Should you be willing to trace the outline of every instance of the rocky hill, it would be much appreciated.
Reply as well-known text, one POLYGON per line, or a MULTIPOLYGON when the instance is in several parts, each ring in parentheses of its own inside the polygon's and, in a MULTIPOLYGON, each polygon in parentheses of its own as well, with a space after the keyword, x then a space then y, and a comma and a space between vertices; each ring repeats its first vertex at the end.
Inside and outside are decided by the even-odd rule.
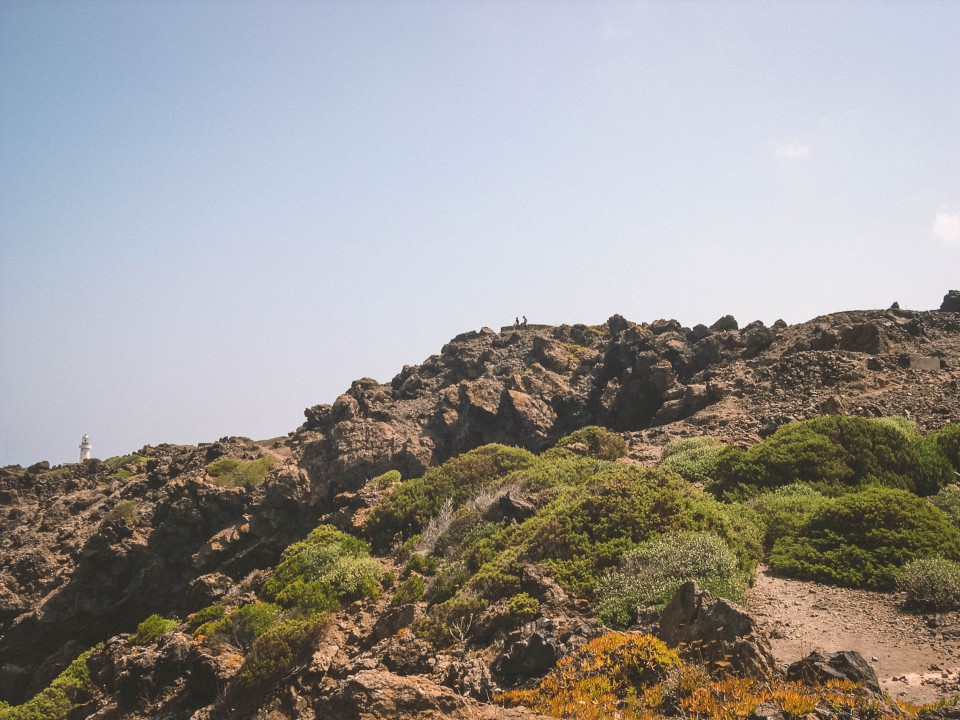
MULTIPOLYGON (((419 366, 405 368, 387 384, 360 378, 332 404, 307 408, 305 423, 281 440, 259 443, 235 437, 200 446, 149 445, 128 456, 53 468, 46 463, 0 468, 0 700, 17 705, 44 689, 86 649, 98 646, 87 663, 93 688, 72 711, 74 717, 408 717, 412 716, 535 717, 536 702, 508 709, 488 702, 497 690, 536 680, 603 630, 586 598, 556 578, 549 565, 529 562, 518 575, 524 594, 537 603, 529 628, 514 629, 491 615, 487 629, 466 628, 452 650, 409 628, 433 603, 395 600, 410 572, 401 554, 376 548, 384 591, 325 612, 323 624, 300 629, 303 648, 285 644, 278 652, 299 658, 255 700, 235 689, 256 645, 239 634, 211 646, 186 625, 136 645, 126 636, 150 615, 182 618, 208 607, 243 608, 262 597, 286 549, 320 523, 369 539, 366 519, 396 486, 395 470, 406 481, 478 447, 496 443, 541 453, 579 428, 601 425, 627 440, 621 463, 655 467, 668 442, 707 434, 732 446, 751 447, 788 423, 824 415, 910 418, 923 434, 960 420, 960 293, 951 292, 936 311, 881 310, 841 312, 797 325, 738 324, 731 316, 689 329, 670 319, 636 324, 616 315, 599 326, 578 325, 497 333, 487 328, 457 336, 419 366)), ((496 523, 517 524, 541 510, 548 498, 522 491, 491 499, 500 508, 496 523)), ((773 671, 775 662, 761 645, 760 651, 760 664, 773 671)), ((574 454, 590 451, 567 443, 574 454)))

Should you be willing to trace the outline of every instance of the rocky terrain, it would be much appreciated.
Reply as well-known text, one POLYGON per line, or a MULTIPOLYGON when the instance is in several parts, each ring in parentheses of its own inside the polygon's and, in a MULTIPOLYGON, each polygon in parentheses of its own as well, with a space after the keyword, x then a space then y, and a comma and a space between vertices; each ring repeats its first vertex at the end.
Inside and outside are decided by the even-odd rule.
MULTIPOLYGON (((599 326, 578 325, 497 333, 487 328, 459 335, 419 366, 405 367, 388 384, 361 378, 331 404, 307 408, 305 423, 284 439, 260 443, 234 437, 199 446, 150 445, 126 457, 51 468, 48 463, 0 468, 0 699, 16 705, 43 689, 81 652, 102 642, 88 662, 97 693, 74 717, 318 717, 537 717, 535 711, 489 703, 496 688, 538 677, 602 630, 584 601, 563 590, 544 568, 533 564, 524 569, 524 591, 540 603, 537 622, 511 631, 491 627, 489 647, 438 651, 408 629, 426 604, 391 605, 391 593, 345 606, 314 631, 309 651, 273 693, 253 710, 219 693, 244 662, 242 647, 201 645, 182 628, 144 646, 130 646, 125 636, 151 613, 182 618, 218 600, 252 597, 285 548, 322 521, 356 529, 384 493, 368 481, 394 469, 407 479, 478 446, 496 442, 541 452, 575 429, 600 424, 628 440, 628 462, 652 466, 670 440, 707 434, 734 445, 750 446, 788 422, 829 414, 909 417, 924 432, 960 420, 960 293, 950 292, 938 311, 898 309, 841 312, 797 325, 740 324, 730 316, 688 329, 671 319, 636 324, 616 315, 599 326), (227 482, 213 470, 224 462, 264 470, 255 482, 227 482)), ((775 635, 790 633, 777 613, 784 593, 757 604, 759 629, 772 633, 771 667, 788 652, 775 635)), ((947 663, 960 655, 956 636, 940 631, 941 671, 951 678, 947 663)), ((957 688, 929 682, 916 700, 939 697, 957 688)), ((886 657, 881 670, 885 682, 900 674, 886 657)), ((660 618, 649 618, 649 629, 656 631, 660 618)))

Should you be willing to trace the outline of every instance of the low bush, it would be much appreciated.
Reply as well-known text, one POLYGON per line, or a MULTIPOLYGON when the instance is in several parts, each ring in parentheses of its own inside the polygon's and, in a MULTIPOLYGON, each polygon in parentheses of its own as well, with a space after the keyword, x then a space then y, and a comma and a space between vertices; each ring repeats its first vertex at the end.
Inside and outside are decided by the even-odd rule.
POLYGON ((773 491, 760 494, 751 501, 750 505, 758 514, 764 529, 764 547, 768 552, 779 537, 798 535, 807 524, 815 512, 822 506, 826 499, 824 495, 804 483, 796 483, 780 487, 773 491))
POLYGON ((528 594, 524 592, 513 596, 508 599, 506 603, 506 610, 509 617, 515 625, 521 625, 531 621, 539 615, 540 605, 539 601, 528 594))
POLYGON ((104 522, 122 522, 128 525, 135 525, 137 521, 136 513, 137 507, 137 503, 132 500, 120 500, 104 517, 104 522))
POLYGON ((195 632, 202 626, 222 619, 226 614, 226 607, 220 604, 215 604, 205 607, 192 614, 187 618, 186 623, 187 627, 190 632, 195 632))
POLYGON ((716 473, 720 458, 729 446, 714 438, 709 435, 682 439, 669 443, 664 450, 660 463, 661 468, 675 472, 687 481, 694 482, 706 482, 713 479, 716 473))
POLYGON ((46 688, 29 700, 18 706, 5 706, 0 703, 0 720, 67 720, 75 710, 89 700, 92 695, 93 688, 87 660, 95 648, 85 652, 78 657, 46 688))
POLYGON ((931 440, 936 443, 940 450, 947 458, 956 472, 960 472, 960 422, 956 422, 948 425, 931 435, 931 440))
POLYGON ((718 463, 716 492, 732 498, 747 489, 762 490, 802 482, 825 494, 834 495, 875 485, 904 489, 922 495, 933 495, 954 476, 949 462, 937 443, 929 439, 907 433, 900 425, 875 419, 847 416, 828 416, 784 425, 764 441, 745 451, 734 450, 722 454, 718 463))
POLYGON ((408 480, 400 485, 371 512, 366 524, 366 528, 378 552, 386 552, 397 537, 407 538, 423 531, 430 519, 437 515, 448 498, 454 507, 458 507, 480 490, 497 488, 510 472, 530 466, 536 462, 535 456, 522 449, 492 444, 475 449, 428 470, 423 477, 408 480))
POLYGON ((274 465, 273 458, 266 456, 255 460, 247 461, 241 461, 231 458, 221 458, 207 465, 206 472, 213 480, 214 484, 224 487, 246 487, 258 485, 264 480, 274 465))
POLYGON ((422 577, 418 575, 410 575, 398 588, 391 601, 391 606, 398 606, 421 601, 425 598, 425 583, 422 577))
POLYGON ((555 445, 555 449, 561 451, 566 450, 571 446, 578 445, 583 447, 587 456, 596 460, 613 461, 625 456, 627 452, 627 444, 623 437, 605 428, 597 426, 587 426, 560 439, 555 445))
POLYGON ((938 494, 930 498, 931 503, 945 514, 955 526, 960 527, 960 486, 956 485, 948 485, 941 490, 938 494))
POLYGON ((178 626, 178 621, 174 619, 167 619, 157 614, 153 614, 145 619, 138 625, 137 630, 128 640, 129 644, 134 645, 144 645, 151 644, 160 637, 174 630, 178 626))
POLYGON ((942 557, 934 557, 914 560, 906 564, 897 577, 897 588, 906 593, 905 603, 908 608, 924 611, 942 612, 957 609, 960 605, 960 562, 948 560, 942 557))
POLYGON ((264 586, 264 595, 282 606, 308 616, 336 608, 344 601, 378 596, 384 575, 382 564, 370 557, 367 543, 327 525, 320 525, 312 531, 305 540, 293 544, 284 551, 280 562, 264 586))
POLYGON ((326 616, 317 616, 309 619, 287 620, 276 623, 257 637, 232 681, 227 696, 228 701, 250 700, 251 696, 263 697, 281 680, 308 665, 317 641, 327 624, 326 616))
POLYGON ((960 559, 960 530, 953 526, 945 515, 926 501, 908 492, 886 488, 871 488, 864 491, 827 499, 793 535, 780 537, 774 542, 769 561, 770 568, 783 575, 847 586, 880 589, 892 589, 897 570, 912 560, 940 555, 950 559, 960 559))
POLYGON ((489 604, 486 600, 469 595, 462 594, 433 606, 428 614, 414 623, 413 628, 416 635, 427 640, 438 648, 445 648, 457 643, 463 643, 467 641, 474 622, 489 604))
POLYGON ((696 580, 698 584, 715 596, 741 602, 751 578, 739 565, 738 558, 725 542, 716 536, 708 533, 685 532, 665 535, 642 544, 625 555, 618 569, 605 575, 600 582, 596 591, 597 617, 607 625, 616 629, 624 628, 636 621, 636 608, 640 604, 661 608, 671 599, 680 585, 689 580, 696 580))
POLYGON ((731 513, 727 507, 668 472, 625 465, 612 465, 600 470, 591 480, 562 494, 519 528, 512 542, 521 546, 521 560, 543 561, 564 587, 582 596, 589 596, 600 577, 619 563, 624 553, 641 543, 665 533, 687 531, 708 531, 720 537, 734 550, 744 570, 752 572, 760 557, 760 529, 746 522, 742 513, 731 513))

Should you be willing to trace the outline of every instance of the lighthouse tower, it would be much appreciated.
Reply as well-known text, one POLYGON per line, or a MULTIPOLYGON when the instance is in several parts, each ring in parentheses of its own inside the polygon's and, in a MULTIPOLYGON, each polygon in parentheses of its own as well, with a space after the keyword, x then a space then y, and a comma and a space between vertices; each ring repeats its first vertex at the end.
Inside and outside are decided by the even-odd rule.
POLYGON ((87 434, 83 434, 81 442, 80 447, 80 463, 90 458, 91 455, 92 445, 87 434))

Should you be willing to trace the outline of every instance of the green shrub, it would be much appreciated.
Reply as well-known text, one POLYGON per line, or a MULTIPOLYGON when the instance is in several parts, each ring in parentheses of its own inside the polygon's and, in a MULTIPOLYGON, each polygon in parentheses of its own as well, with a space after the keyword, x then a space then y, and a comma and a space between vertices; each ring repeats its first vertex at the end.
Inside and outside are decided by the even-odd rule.
POLYGON ((567 490, 517 530, 515 543, 522 547, 522 559, 544 562, 564 587, 582 596, 588 596, 601 576, 618 564, 623 555, 638 544, 665 533, 689 530, 709 531, 719 536, 733 548, 745 570, 752 571, 760 556, 760 529, 746 521, 742 513, 732 513, 727 507, 668 472, 625 465, 612 465, 600 470, 588 483, 567 490))
POLYGON ((474 620, 489 606, 486 600, 467 595, 460 595, 433 606, 428 614, 414 623, 413 629, 417 636, 424 638, 438 648, 448 647, 455 643, 467 642, 474 620))
POLYGON ((368 481, 367 486, 379 490, 383 490, 391 488, 396 485, 399 485, 402 481, 402 477, 400 472, 396 470, 390 470, 368 481))
POLYGON ((870 488, 864 491, 825 500, 795 535, 780 537, 774 542, 769 561, 770 567, 783 575, 847 586, 886 589, 892 588, 897 570, 914 559, 943 555, 949 559, 960 558, 960 530, 953 526, 945 515, 926 501, 908 492, 886 488, 870 488))
POLYGON ((414 553, 409 556, 405 569, 406 572, 415 572, 427 575, 433 575, 437 572, 440 562, 439 558, 426 556, 420 553, 414 553))
POLYGON ((167 619, 157 614, 153 614, 145 619, 139 624, 136 632, 127 641, 133 645, 144 645, 151 644, 160 637, 174 630, 178 626, 178 621, 174 619, 167 619))
POLYGON ((229 689, 228 700, 266 695, 281 680, 308 664, 317 641, 328 623, 326 616, 318 616, 309 619, 287 620, 276 623, 257 637, 246 656, 229 689))
POLYGON ((605 428, 597 426, 587 426, 560 439, 554 446, 559 450, 564 450, 573 445, 585 445, 587 456, 596 460, 613 461, 625 456, 627 452, 627 443, 621 436, 605 428))
POLYGON ((226 614, 226 608, 220 604, 214 604, 205 607, 192 614, 187 618, 186 623, 187 627, 190 632, 196 632, 202 626, 222 619, 226 614))
POLYGON ((526 593, 520 593, 513 596, 507 600, 506 607, 507 613, 516 625, 521 625, 531 621, 538 616, 540 608, 540 602, 526 593))
POLYGON ((137 503, 132 500, 120 500, 104 517, 105 522, 122 522, 128 525, 134 525, 137 521, 136 515, 137 503))
POLYGON ((266 456, 255 460, 247 461, 241 461, 228 457, 221 458, 207 465, 206 472, 213 480, 216 485, 223 487, 246 487, 258 485, 264 480, 274 465, 273 458, 266 456))
POLYGON ((936 444, 952 465, 956 472, 960 472, 960 422, 956 422, 948 425, 931 435, 930 439, 936 444))
POLYGON ((263 587, 265 595, 286 608, 296 610, 305 615, 315 614, 336 608, 344 601, 377 596, 384 576, 383 568, 378 561, 370 557, 367 543, 327 525, 320 525, 312 531, 305 540, 293 544, 287 548, 273 574, 263 587))
POLYGON ((85 652, 78 657, 45 689, 26 702, 18 706, 4 706, 0 703, 0 720, 66 720, 76 708, 88 701, 92 695, 93 688, 87 660, 95 648, 85 652))
POLYGON ((960 486, 954 485, 948 485, 941 490, 938 494, 930 498, 931 503, 945 514, 955 526, 960 527, 960 486))
POLYGON ((719 460, 728 446, 711 436, 700 436, 673 441, 667 445, 663 452, 660 463, 660 467, 675 472, 686 480, 692 482, 705 482, 711 480, 715 476, 719 460))
POLYGON ((717 468, 718 484, 716 490, 730 498, 749 488, 757 489, 772 488, 802 481, 825 494, 835 495, 873 485, 904 489, 922 495, 935 494, 952 476, 949 462, 934 441, 905 433, 896 423, 858 417, 826 416, 783 426, 767 439, 745 451, 730 451, 721 455, 717 468))
POLYGON ((768 552, 779 537, 797 536, 807 524, 812 516, 822 505, 826 499, 824 495, 802 482, 779 487, 775 491, 762 493, 752 500, 750 504, 758 513, 764 528, 764 547, 768 552))
POLYGON ((923 611, 933 611, 937 612, 953 610, 960 607, 960 563, 940 557, 933 557, 914 560, 906 564, 897 577, 897 588, 906 593, 906 603, 907 607, 923 611))
POLYGON ((737 556, 723 540, 709 533, 684 532, 665 535, 647 542, 626 554, 617 570, 607 574, 600 582, 596 592, 598 616, 608 627, 625 628, 636 619, 635 610, 639 604, 661 608, 671 599, 680 585, 689 580, 696 580, 698 584, 715 596, 741 602, 751 577, 740 567, 737 556))
POLYGON ((281 608, 274 604, 265 602, 255 602, 243 606, 227 615, 219 622, 223 624, 221 632, 226 632, 235 640, 238 646, 245 650, 250 649, 254 641, 280 620, 281 614, 281 608))
POLYGON ((473 450, 428 470, 423 477, 405 481, 385 498, 370 514, 365 526, 376 549, 386 553, 397 536, 406 538, 423 531, 430 519, 437 515, 446 501, 451 500, 454 507, 458 507, 481 489, 496 489, 510 472, 533 465, 537 458, 523 449, 491 444, 473 450))
POLYGON ((398 587, 391 601, 391 606, 398 606, 421 601, 425 598, 425 583, 422 577, 418 575, 412 575, 398 587))

